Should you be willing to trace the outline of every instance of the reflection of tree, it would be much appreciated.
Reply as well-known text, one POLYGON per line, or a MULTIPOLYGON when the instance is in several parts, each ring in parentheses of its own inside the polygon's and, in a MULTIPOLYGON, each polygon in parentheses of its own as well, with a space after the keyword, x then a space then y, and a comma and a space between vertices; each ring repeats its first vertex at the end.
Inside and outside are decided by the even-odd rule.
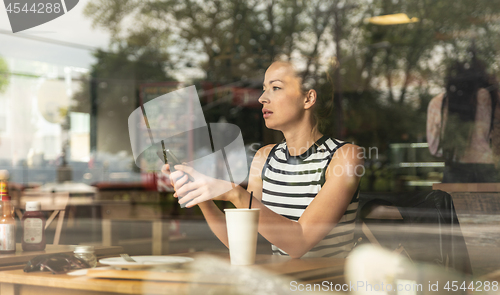
MULTIPOLYGON (((267 67, 278 54, 291 55, 295 52, 308 57, 316 57, 322 53, 320 44, 325 41, 322 35, 328 25, 330 6, 321 5, 321 1, 275 0, 266 2, 258 1, 225 0, 195 1, 176 0, 158 1, 129 1, 125 2, 118 0, 100 0, 90 3, 86 8, 86 13, 94 19, 94 23, 109 30, 117 40, 139 32, 147 32, 151 26, 169 33, 169 39, 162 39, 165 46, 175 47, 176 68, 199 67, 205 71, 207 80, 226 83, 262 75, 261 70, 267 67), (130 15, 137 20, 129 32, 124 32, 123 24, 130 15), (318 14, 313 18, 307 18, 308 12, 318 14), (308 36, 320 36, 310 43, 308 36)), ((321 59, 310 58, 309 63, 319 63, 321 59)), ((150 40, 166 37, 151 35, 150 40)))
MULTIPOLYGON (((279 54, 302 57, 311 75, 317 76, 324 72, 329 60, 335 56, 340 66, 333 72, 338 97, 344 92, 383 89, 379 94, 387 99, 387 103, 398 103, 403 106, 409 100, 418 101, 419 89, 441 84, 442 70, 439 66, 443 59, 455 57, 466 47, 471 36, 478 38, 478 45, 491 60, 496 38, 491 38, 499 29, 494 19, 500 10, 500 4, 461 0, 457 1, 443 0, 435 2, 423 1, 359 1, 354 5, 348 1, 337 0, 332 2, 291 0, 251 1, 227 0, 193 1, 185 0, 145 1, 97 0, 86 6, 86 13, 93 18, 95 24, 109 30, 118 44, 121 40, 146 39, 160 50, 170 50, 172 63, 177 70, 197 66, 205 72, 207 80, 222 83, 234 82, 261 75, 261 71, 279 54), (367 17, 402 12, 420 19, 418 23, 387 26, 378 26, 365 23, 367 17), (126 28, 125 24, 130 19, 134 19, 133 26, 126 28)), ((335 105, 339 109, 344 105, 339 102, 335 105)))
MULTIPOLYGON (((260 1, 226 0, 153 0, 149 1, 95 0, 87 5, 86 14, 93 18, 94 24, 111 31, 115 44, 142 44, 134 47, 137 52, 149 47, 170 54, 164 58, 173 70, 200 69, 205 75, 204 79, 220 85, 237 82, 242 86, 249 80, 261 79, 263 71, 276 56, 297 57, 311 77, 317 78, 322 95, 336 97, 336 113, 332 118, 336 125, 336 136, 352 140, 365 146, 377 146, 381 155, 389 143, 405 141, 425 141, 425 112, 429 99, 442 89, 446 60, 462 57, 474 38, 480 57, 490 64, 498 66, 500 62, 497 56, 500 10, 500 2, 457 0, 390 1, 386 0, 361 1, 279 0, 260 1), (404 13, 421 21, 415 23, 381 26, 366 22, 369 17, 395 13, 404 13), (330 61, 336 61, 333 69, 330 61)), ((213 109, 213 121, 222 116, 230 120, 236 116, 229 114, 235 108, 229 104, 222 104, 213 109)))
POLYGON ((115 153, 124 150, 130 150, 130 144, 127 137, 122 134, 128 134, 128 126, 127 119, 129 114, 137 107, 139 102, 138 98, 139 88, 142 83, 172 81, 167 72, 168 66, 166 54, 147 46, 145 35, 135 35, 130 37, 125 47, 120 46, 116 52, 106 52, 99 50, 94 54, 98 61, 93 66, 89 77, 82 90, 73 97, 75 103, 71 111, 91 113, 91 128, 98 125, 98 129, 90 132, 96 136, 96 142, 90 144, 94 149, 98 147, 99 151, 115 153))

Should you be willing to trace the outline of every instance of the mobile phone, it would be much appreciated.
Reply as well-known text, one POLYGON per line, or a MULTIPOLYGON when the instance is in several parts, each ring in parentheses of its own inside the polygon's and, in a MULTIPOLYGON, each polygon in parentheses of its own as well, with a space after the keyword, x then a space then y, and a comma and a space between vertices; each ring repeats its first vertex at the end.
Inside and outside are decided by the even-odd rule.
MULTIPOLYGON (((163 152, 166 158, 166 162, 169 164, 170 168, 171 171, 175 171, 174 165, 182 164, 180 160, 168 149, 165 149, 163 145, 163 152)), ((193 181, 192 176, 186 173, 185 172, 183 176, 187 174, 188 178, 187 182, 193 181)), ((181 203, 181 208, 185 208, 186 204, 185 203, 181 203)))
MULTIPOLYGON (((175 165, 179 165, 182 164, 180 160, 168 149, 164 149, 164 153, 166 154, 167 160, 170 166, 170 170, 172 171, 176 171, 174 167, 175 165)), ((186 173, 183 173, 188 176, 188 182, 193 180, 192 176, 186 173)))
POLYGON ((163 163, 167 164, 167 162, 170 166, 170 170, 172 171, 175 171, 174 165, 182 164, 178 158, 168 149, 166 149, 163 141, 161 141, 162 152, 158 151, 157 152, 158 157, 162 160, 163 163))
POLYGON ((163 146, 163 153, 165 154, 166 158, 166 162, 169 164, 170 168, 171 171, 175 171, 175 170, 174 166, 177 165, 182 164, 178 158, 168 149, 165 149, 163 146))

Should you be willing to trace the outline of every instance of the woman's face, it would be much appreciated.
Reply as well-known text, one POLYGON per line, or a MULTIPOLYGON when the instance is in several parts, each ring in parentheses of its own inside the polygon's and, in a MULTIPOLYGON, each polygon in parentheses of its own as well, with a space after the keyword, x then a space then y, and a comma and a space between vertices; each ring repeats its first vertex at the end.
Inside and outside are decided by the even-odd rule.
POLYGON ((301 92, 301 78, 297 77, 295 70, 292 65, 282 62, 274 62, 267 70, 265 74, 265 79, 263 85, 263 93, 258 101, 264 106, 262 110, 265 123, 268 128, 282 131, 302 121, 305 113, 304 104, 305 95, 301 92))

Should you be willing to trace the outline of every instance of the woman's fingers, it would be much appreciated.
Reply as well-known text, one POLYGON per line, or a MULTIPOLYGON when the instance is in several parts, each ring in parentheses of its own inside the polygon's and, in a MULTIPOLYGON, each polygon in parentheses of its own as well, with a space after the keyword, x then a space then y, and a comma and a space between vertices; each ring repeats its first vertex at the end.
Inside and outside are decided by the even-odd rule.
POLYGON ((178 203, 183 204, 188 202, 192 199, 196 197, 199 193, 195 190, 190 192, 184 196, 181 196, 178 201, 178 203))
POLYGON ((209 195, 208 193, 204 193, 199 196, 193 199, 189 202, 186 205, 187 208, 190 208, 198 204, 206 201, 212 199, 209 195))
MULTIPOLYGON (((198 189, 196 189, 191 191, 184 196, 180 198, 178 202, 181 204, 183 204, 192 203, 189 201, 192 201, 194 199, 196 199, 201 196, 201 191, 198 189)), ((190 205, 189 207, 193 206, 194 205, 190 205)))
POLYGON ((161 169, 161 172, 167 175, 171 174, 170 173, 170 169, 169 164, 164 164, 161 169))
POLYGON ((175 171, 170 173, 170 178, 174 180, 175 182, 177 181, 185 175, 186 174, 180 171, 175 171))
POLYGON ((177 191, 185 184, 189 181, 187 180, 189 180, 187 175, 183 175, 185 176, 179 176, 179 177, 176 181, 175 179, 174 189, 177 191))
POLYGON ((185 165, 176 165, 173 167, 177 170, 179 170, 184 172, 196 178, 201 174, 198 172, 193 168, 189 166, 185 165))
POLYGON ((170 178, 180 177, 179 173, 183 174, 181 178, 175 181, 174 187, 176 191, 175 196, 179 198, 178 202, 181 204, 185 204, 189 207, 192 207, 198 204, 217 197, 232 189, 233 187, 230 182, 222 181, 217 181, 198 172, 192 167, 185 165, 175 165, 175 172, 171 172, 170 178))
MULTIPOLYGON (((187 182, 176 190, 176 193, 181 197, 185 195, 191 191, 196 189, 200 186, 193 182, 187 182)), ((187 175, 184 177, 188 177, 187 175)))
MULTIPOLYGON (((173 173, 170 171, 170 167, 169 164, 164 164, 161 169, 161 171, 164 175, 168 176, 169 180, 170 180, 170 184, 173 186, 175 186, 175 177, 173 177, 172 176, 173 173)), ((175 174, 173 175, 175 176, 175 174)), ((178 177, 180 177, 179 175, 178 177)))

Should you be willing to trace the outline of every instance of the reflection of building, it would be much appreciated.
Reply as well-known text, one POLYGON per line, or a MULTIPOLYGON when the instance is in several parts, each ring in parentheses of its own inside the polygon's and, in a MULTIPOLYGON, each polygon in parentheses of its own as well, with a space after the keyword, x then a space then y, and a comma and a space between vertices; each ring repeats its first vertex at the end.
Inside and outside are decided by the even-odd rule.
POLYGON ((87 162, 89 161, 90 151, 90 115, 86 113, 81 113, 72 112, 70 115, 70 149, 71 159, 76 161, 87 162))
MULTIPOLYGON (((77 161, 84 162, 89 160, 89 118, 88 114, 70 112, 71 101, 72 95, 80 89, 82 85, 81 76, 87 72, 85 69, 46 62, 29 60, 21 58, 5 57, 9 67, 9 85, 4 93, 0 93, 0 166, 11 171, 12 181, 22 183, 35 183, 54 182, 56 178, 56 167, 62 163, 62 148, 67 144, 67 161, 73 166, 77 161)), ((87 165, 81 165, 78 169, 76 176, 81 178, 87 165)))
POLYGON ((262 90, 254 88, 242 87, 230 85, 216 85, 215 83, 207 82, 202 82, 203 95, 200 96, 200 99, 203 104, 219 103, 224 102, 228 102, 232 105, 243 107, 254 108, 259 108, 262 106, 258 101, 258 99, 262 93, 262 90))
MULTIPOLYGON (((0 158, 8 161, 15 165, 20 161, 26 161, 36 166, 42 165, 44 161, 39 161, 40 158, 46 161, 56 160, 61 153, 62 143, 64 136, 61 125, 64 121, 69 107, 71 94, 80 87, 79 77, 82 73, 82 69, 39 62, 7 58, 11 74, 9 87, 5 93, 0 94, 0 158)), ((81 156, 85 157, 80 150, 81 145, 73 146, 73 150, 78 151, 81 156)))
MULTIPOLYGON (((161 107, 167 108, 167 105, 149 108, 147 114, 147 118, 150 130, 148 131, 146 125, 141 125, 142 129, 138 131, 141 135, 137 144, 149 143, 149 136, 156 138, 166 138, 170 137, 170 133, 179 130, 192 130, 191 126, 177 126, 180 124, 185 123, 189 124, 190 120, 183 120, 182 118, 193 116, 192 111, 193 100, 185 101, 182 97, 177 100, 169 100, 168 110, 161 107), (176 116, 169 118, 166 116, 176 116), (156 113, 162 111, 165 113, 156 113)), ((140 104, 142 106, 163 95, 175 91, 180 87, 180 83, 176 82, 163 82, 161 83, 152 83, 142 84, 140 88, 140 104)), ((192 132, 186 132, 185 136, 177 137, 175 142, 170 142, 166 148, 171 150, 176 156, 185 161, 190 161, 193 157, 193 141, 196 140, 193 136, 192 132)), ((159 161, 157 155, 153 153, 149 159, 143 158, 144 162, 140 167, 147 167, 151 170, 157 169, 155 163, 159 161), (151 163, 145 163, 147 161, 151 163)))
POLYGON ((209 118, 211 112, 217 112, 216 108, 224 104, 231 106, 231 110, 222 116, 228 121, 237 125, 241 128, 244 139, 247 144, 258 142, 263 143, 275 143, 281 141, 282 137, 281 132, 276 131, 266 128, 263 120, 261 111, 262 107, 258 100, 262 92, 262 81, 258 80, 245 83, 239 82, 227 85, 223 85, 211 82, 202 82, 201 85, 203 92, 200 97, 206 117, 209 118), (233 119, 224 117, 229 116, 233 115, 233 119))

